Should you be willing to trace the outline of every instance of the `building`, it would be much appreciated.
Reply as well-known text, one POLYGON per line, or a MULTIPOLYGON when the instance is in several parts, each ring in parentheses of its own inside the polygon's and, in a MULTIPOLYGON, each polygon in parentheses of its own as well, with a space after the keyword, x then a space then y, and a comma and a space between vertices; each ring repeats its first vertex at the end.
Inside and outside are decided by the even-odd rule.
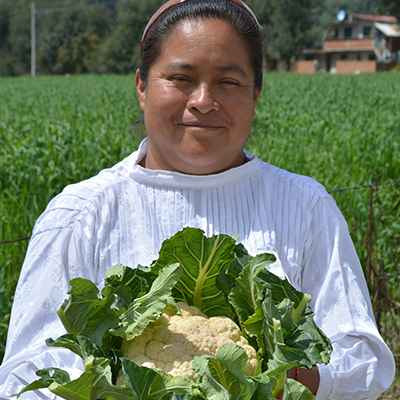
POLYGON ((317 50, 306 50, 297 55, 296 60, 291 66, 291 71, 301 73, 329 72, 334 73, 350 73, 373 72, 381 70, 389 70, 400 62, 400 25, 398 19, 393 16, 379 16, 364 14, 347 14, 340 10, 336 20, 330 24, 322 48, 317 50))

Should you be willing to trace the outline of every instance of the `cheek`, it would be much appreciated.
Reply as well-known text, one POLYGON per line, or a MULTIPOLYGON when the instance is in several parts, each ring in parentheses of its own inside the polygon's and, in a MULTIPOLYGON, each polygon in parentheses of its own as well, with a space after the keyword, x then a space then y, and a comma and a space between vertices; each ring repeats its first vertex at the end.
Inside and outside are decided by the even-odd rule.
POLYGON ((176 114, 181 114, 185 108, 187 103, 187 98, 184 94, 174 88, 162 87, 157 90, 153 92, 151 98, 148 98, 148 107, 152 109, 156 113, 160 115, 168 116, 172 116, 176 114))
POLYGON ((229 99, 226 103, 226 108, 229 112, 233 118, 244 123, 250 120, 254 117, 254 103, 249 96, 243 96, 239 94, 229 98, 229 99))

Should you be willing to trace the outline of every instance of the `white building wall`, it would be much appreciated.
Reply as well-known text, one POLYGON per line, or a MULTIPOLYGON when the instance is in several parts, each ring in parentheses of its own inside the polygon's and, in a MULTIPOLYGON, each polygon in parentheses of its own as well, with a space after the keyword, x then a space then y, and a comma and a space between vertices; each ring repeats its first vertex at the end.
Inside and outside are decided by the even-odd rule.
POLYGON ((347 28, 351 28, 352 30, 352 38, 358 38, 360 39, 366 37, 371 37, 368 35, 369 36, 364 36, 364 28, 368 28, 373 29, 373 22, 371 21, 353 21, 353 22, 352 26, 348 25, 340 26, 338 25, 333 28, 338 30, 338 34, 337 39, 347 39, 345 36, 345 29, 347 28))

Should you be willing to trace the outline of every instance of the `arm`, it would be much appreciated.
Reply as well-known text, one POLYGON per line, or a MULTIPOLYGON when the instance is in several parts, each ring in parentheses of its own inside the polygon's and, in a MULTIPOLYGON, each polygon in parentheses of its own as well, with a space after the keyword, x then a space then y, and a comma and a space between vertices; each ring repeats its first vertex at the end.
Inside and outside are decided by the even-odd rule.
POLYGON ((313 298, 311 305, 315 312, 315 321, 332 341, 333 351, 329 366, 321 365, 318 370, 320 380, 316 400, 333 399, 375 399, 389 387, 394 377, 395 367, 393 356, 379 334, 375 321, 367 287, 362 269, 348 230, 347 224, 331 198, 324 198, 315 205, 309 234, 307 240, 302 273, 302 291, 310 293, 313 298))
MULTIPOLYGON (((3 363, 0 368, 0 399, 9 399, 10 395, 17 393, 29 383, 38 379, 35 372, 40 369, 54 366, 65 369, 72 374, 71 378, 77 377, 83 368, 83 363, 81 359, 65 349, 52 348, 46 347, 45 340, 50 337, 54 339, 66 332, 58 318, 56 312, 64 300, 69 289, 68 281, 78 275, 86 274, 92 279, 90 271, 83 268, 87 261, 84 255, 85 250, 79 237, 70 227, 46 230, 34 235, 31 239, 15 295, 7 342, 6 354, 3 363)), ((49 392, 44 390, 35 392, 35 399, 50 399, 57 398, 49 392)), ((21 396, 21 399, 33 398, 31 392, 21 396)))

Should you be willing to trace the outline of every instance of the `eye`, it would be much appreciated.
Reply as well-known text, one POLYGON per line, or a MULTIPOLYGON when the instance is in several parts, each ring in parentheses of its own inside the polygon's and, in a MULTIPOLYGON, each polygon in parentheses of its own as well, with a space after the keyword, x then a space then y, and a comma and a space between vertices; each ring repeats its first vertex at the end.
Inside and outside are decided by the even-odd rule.
POLYGON ((181 83, 190 82, 190 81, 189 77, 180 75, 174 75, 169 78, 170 81, 181 83))
POLYGON ((240 86, 239 82, 235 81, 236 80, 224 79, 226 80, 222 80, 220 83, 224 85, 231 86, 240 86))

